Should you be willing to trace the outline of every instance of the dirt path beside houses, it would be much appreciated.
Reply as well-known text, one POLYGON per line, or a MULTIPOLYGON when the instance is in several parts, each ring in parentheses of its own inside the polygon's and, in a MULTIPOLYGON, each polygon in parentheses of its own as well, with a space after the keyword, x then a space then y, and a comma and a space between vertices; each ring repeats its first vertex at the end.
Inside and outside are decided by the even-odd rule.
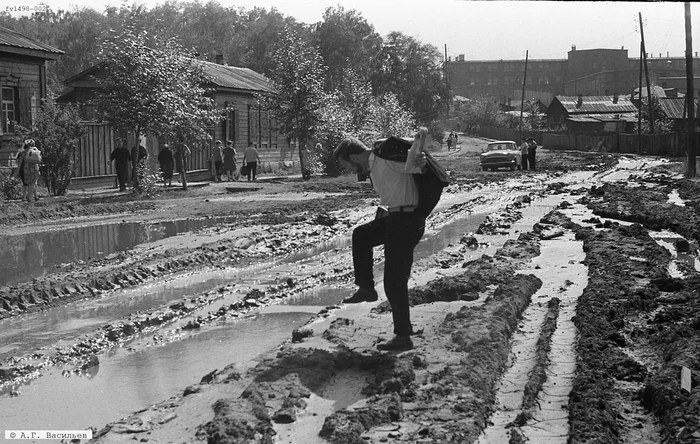
MULTIPOLYGON (((231 366, 202 375, 202 382, 183 389, 182 394, 95 430, 98 442, 128 442, 299 443, 421 442, 426 443, 553 442, 700 443, 698 384, 700 311, 697 270, 677 253, 696 250, 700 185, 676 176, 683 166, 668 163, 661 168, 627 171, 623 184, 613 180, 625 171, 625 161, 592 153, 543 152, 540 162, 543 172, 475 173, 473 147, 479 140, 464 140, 462 150, 441 156, 457 178, 454 187, 462 191, 501 186, 507 180, 537 176, 537 189, 505 205, 457 243, 415 263, 411 293, 413 320, 418 329, 414 350, 398 354, 377 352, 376 343, 390 338, 390 316, 386 303, 327 307, 300 328, 290 332, 289 340, 245 367, 231 366), (589 187, 568 186, 563 180, 572 171, 589 171, 612 180, 589 187), (512 236, 500 248, 475 260, 464 259, 491 236, 512 236), (680 388, 681 368, 691 369, 693 389, 688 393, 680 388), (542 217, 533 218, 537 206, 542 206, 542 217)), ((37 209, 6 210, 6 220, 42 220, 58 214, 122 217, 125 210, 141 221, 168 217, 227 214, 235 201, 235 230, 214 230, 160 243, 157 248, 132 250, 85 264, 72 264, 44 278, 0 290, 0 316, 9 317, 88 297, 108 296, 112 289, 140 285, 174 272, 288 254, 346 233, 377 203, 367 184, 318 180, 307 183, 268 183, 251 192, 249 201, 220 187, 203 188, 180 198, 135 202, 123 197, 83 206, 78 200, 69 207, 46 200, 37 209)), ((166 329, 197 305, 210 304, 205 293, 187 304, 167 307, 115 321, 82 342, 51 354, 52 365, 67 364, 89 370, 91 358, 139 333, 166 329)), ((262 294, 255 294, 202 322, 258 310, 274 310, 274 301, 318 284, 289 280, 262 294)), ((6 381, 28 375, 48 359, 26 356, 1 365, 0 374, 6 381)), ((52 222, 7 228, 19 232, 46 229, 52 222)), ((337 266, 331 279, 349 279, 348 267, 337 266)), ((92 223, 89 219, 69 219, 66 224, 92 223)))

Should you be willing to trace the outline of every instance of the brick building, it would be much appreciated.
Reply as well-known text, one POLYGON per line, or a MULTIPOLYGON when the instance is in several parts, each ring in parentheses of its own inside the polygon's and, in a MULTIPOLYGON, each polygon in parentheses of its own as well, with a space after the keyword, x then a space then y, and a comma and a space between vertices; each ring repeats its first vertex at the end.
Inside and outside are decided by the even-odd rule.
MULTIPOLYGON (((525 84, 525 98, 530 99, 538 99, 547 104, 555 95, 579 96, 611 96, 615 94, 628 95, 639 83, 640 58, 630 58, 627 49, 594 49, 580 50, 573 46, 565 59, 529 59, 527 65, 527 76, 525 84)), ((525 60, 465 60, 461 54, 456 60, 448 60, 446 64, 447 75, 454 94, 470 98, 481 96, 491 96, 505 104, 521 98, 525 71, 525 60)), ((669 57, 668 52, 664 58, 662 54, 647 54, 650 82, 663 86, 675 87, 684 92, 686 87, 679 84, 676 78, 685 76, 685 57, 669 57)), ((700 68, 700 61, 696 51, 692 69, 697 73, 700 68)))

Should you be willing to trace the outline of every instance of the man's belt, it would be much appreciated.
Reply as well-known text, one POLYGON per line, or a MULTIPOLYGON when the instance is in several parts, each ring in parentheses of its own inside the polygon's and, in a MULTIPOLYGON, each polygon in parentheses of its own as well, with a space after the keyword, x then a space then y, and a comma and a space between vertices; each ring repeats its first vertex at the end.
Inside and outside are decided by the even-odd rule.
POLYGON ((410 205, 408 206, 389 207, 388 210, 390 213, 401 212, 411 212, 415 211, 416 207, 415 205, 410 205))

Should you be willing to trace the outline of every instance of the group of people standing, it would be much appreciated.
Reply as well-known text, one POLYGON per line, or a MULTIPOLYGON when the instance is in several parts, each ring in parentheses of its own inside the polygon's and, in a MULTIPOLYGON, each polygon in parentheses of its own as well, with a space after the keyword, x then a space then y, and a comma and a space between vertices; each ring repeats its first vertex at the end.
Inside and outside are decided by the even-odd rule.
POLYGON ((169 144, 165 142, 158 155, 158 161, 160 166, 164 187, 172 186, 172 177, 176 171, 180 176, 180 182, 183 182, 186 169, 185 166, 185 157, 192 153, 187 145, 183 143, 177 144, 175 151, 171 149, 169 144))
POLYGON ((537 144, 533 138, 523 138, 520 146, 521 154, 521 162, 522 170, 536 170, 536 154, 537 144))
POLYGON ((260 156, 254 143, 250 141, 243 154, 242 167, 240 171, 237 166, 237 153, 231 140, 227 141, 227 147, 223 148, 221 140, 216 140, 211 159, 213 165, 215 181, 222 182, 222 176, 226 174, 228 181, 237 180, 242 175, 247 176, 247 181, 256 180, 258 162, 260 162, 260 156))
POLYGON ((115 161, 115 168, 120 191, 125 191, 127 187, 129 170, 131 169, 131 174, 132 180, 137 180, 138 174, 138 168, 140 164, 143 164, 148 157, 148 152, 142 143, 135 144, 131 151, 125 146, 123 138, 116 138, 116 148, 111 152, 109 162, 115 161))

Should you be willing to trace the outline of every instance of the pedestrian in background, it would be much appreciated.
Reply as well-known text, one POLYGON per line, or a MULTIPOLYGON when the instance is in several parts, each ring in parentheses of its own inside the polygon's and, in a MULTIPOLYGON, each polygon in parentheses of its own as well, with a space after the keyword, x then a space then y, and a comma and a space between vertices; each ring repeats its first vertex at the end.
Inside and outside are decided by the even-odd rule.
POLYGON ((115 168, 120 191, 125 191, 126 189, 128 170, 131 160, 131 155, 128 149, 124 146, 124 142, 122 138, 117 138, 116 142, 117 146, 111 153, 110 160, 115 162, 115 168))
POLYGON ((222 144, 221 140, 216 140, 214 148, 213 146, 213 151, 211 159, 213 163, 214 171, 214 180, 217 182, 221 182, 222 168, 223 161, 222 144))
POLYGON ((173 154, 169 147, 169 146, 166 142, 160 152, 159 151, 158 160, 162 174, 163 179, 164 183, 164 187, 172 186, 172 179, 174 168, 174 163, 175 163, 173 154))
POLYGON ((233 180, 238 175, 237 169, 236 152, 232 141, 228 139, 226 147, 222 149, 223 159, 223 172, 226 173, 229 182, 233 180))
POLYGON ((39 173, 39 167, 42 161, 41 153, 35 145, 35 141, 32 139, 27 139, 24 143, 24 149, 22 154, 23 194, 23 199, 25 199, 29 202, 33 202, 38 199, 37 185, 40 174, 39 173))
POLYGON ((528 157, 529 167, 532 171, 536 169, 536 154, 537 144, 534 140, 533 138, 528 138, 528 157))
POLYGON ((186 145, 182 139, 181 139, 177 145, 174 154, 176 170, 179 174, 179 182, 182 183, 184 188, 186 189, 186 179, 187 159, 191 152, 190 148, 186 145))
POLYGON ((408 282, 413 261, 413 251, 424 233, 425 221, 415 213, 418 203, 419 193, 413 174, 425 172, 426 160, 423 150, 427 132, 427 128, 421 128, 415 137, 410 150, 415 154, 414 160, 405 162, 387 160, 376 155, 359 140, 353 137, 344 139, 335 149, 333 155, 346 168, 359 174, 368 171, 374 188, 380 198, 380 205, 388 207, 383 216, 355 228, 352 235, 352 246, 355 283, 359 288, 352 296, 345 299, 344 303, 374 302, 378 299, 373 274, 373 247, 384 245, 385 264, 384 269, 384 289, 392 311, 395 338, 376 346, 381 350, 407 350, 413 348, 408 295, 408 282))
POLYGON ((522 138, 522 141, 520 146, 521 156, 521 166, 522 170, 528 170, 528 160, 529 152, 528 154, 529 144, 526 138, 522 138))
POLYGON ((250 182, 252 174, 252 180, 255 181, 256 177, 257 166, 260 161, 259 154, 253 142, 249 142, 248 147, 245 149, 244 154, 243 164, 247 169, 247 178, 250 182))

